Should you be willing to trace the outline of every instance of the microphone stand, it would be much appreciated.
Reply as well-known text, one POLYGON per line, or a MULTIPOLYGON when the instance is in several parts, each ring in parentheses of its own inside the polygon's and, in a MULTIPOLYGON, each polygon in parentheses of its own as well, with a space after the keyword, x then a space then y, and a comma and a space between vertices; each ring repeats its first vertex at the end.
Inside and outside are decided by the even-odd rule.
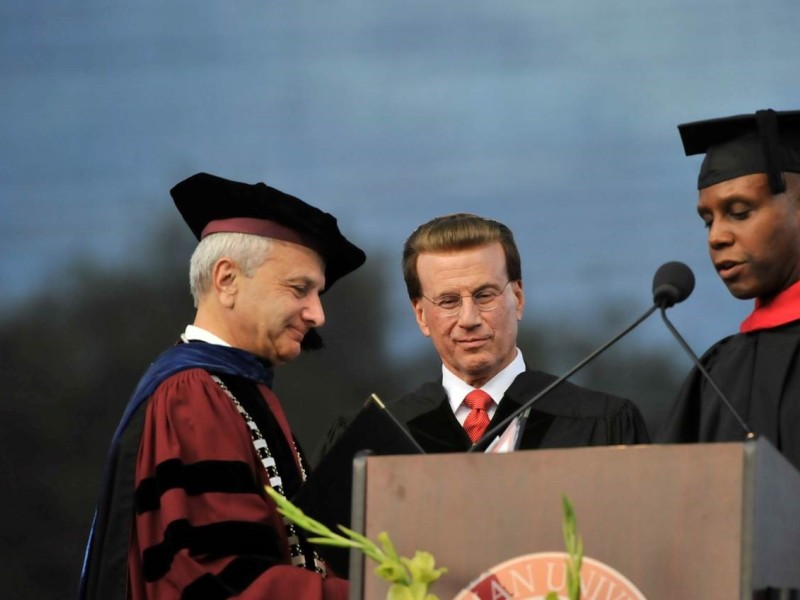
MULTIPOLYGON (((563 383, 573 374, 599 355, 646 319, 657 309, 658 305, 654 304, 644 314, 622 331, 578 363, 568 371, 526 402, 495 426, 489 430, 475 443, 466 452, 479 451, 487 440, 491 440, 508 426, 513 419, 528 409, 538 400, 563 383)), ((514 449, 518 449, 522 434, 521 429, 516 440, 514 449)))
POLYGON ((699 359, 695 354, 688 344, 669 320, 666 315, 666 307, 661 306, 661 313, 662 319, 669 330, 685 351, 690 357, 695 365, 722 401, 726 407, 735 418, 746 434, 746 439, 753 439, 755 436, 743 419, 738 413, 714 380, 704 367, 699 359))

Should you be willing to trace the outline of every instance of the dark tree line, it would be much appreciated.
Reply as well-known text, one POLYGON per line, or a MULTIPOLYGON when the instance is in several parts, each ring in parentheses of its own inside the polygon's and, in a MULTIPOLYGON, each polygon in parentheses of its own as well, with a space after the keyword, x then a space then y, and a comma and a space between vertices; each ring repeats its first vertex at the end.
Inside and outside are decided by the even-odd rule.
MULTIPOLYGON (((43 289, 0 316, 0 357, 3 397, 0 407, 0 473, 3 483, 0 578, 6 598, 73 598, 107 446, 128 397, 147 364, 174 340, 194 315, 188 288, 188 259, 194 242, 181 224, 175 224, 131 252, 137 257, 112 268, 85 262, 50 277, 43 289)), ((311 452, 336 415, 354 410, 374 390, 388 400, 439 374, 440 364, 428 340, 420 335, 418 349, 400 362, 389 359, 391 343, 386 328, 389 283, 400 278, 399 257, 372 254, 365 268, 336 285, 324 298, 328 321, 321 331, 328 349, 304 355, 278 371, 276 387, 301 443, 311 452)), ((678 387, 683 368, 675 365, 673 350, 622 346, 581 376, 579 382, 638 400, 652 430, 678 387)), ((621 326, 622 318, 600 314, 591 327, 542 323, 532 314, 526 317, 519 342, 530 365, 559 374, 621 326)))

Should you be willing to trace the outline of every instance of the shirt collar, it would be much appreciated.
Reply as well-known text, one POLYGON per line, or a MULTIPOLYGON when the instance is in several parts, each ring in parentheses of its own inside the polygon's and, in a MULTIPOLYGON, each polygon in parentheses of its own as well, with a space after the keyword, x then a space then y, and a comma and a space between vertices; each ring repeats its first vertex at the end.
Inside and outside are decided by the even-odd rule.
MULTIPOLYGON (((524 359, 521 350, 517 348, 515 357, 511 363, 480 388, 491 396, 497 405, 518 375, 526 370, 524 359)), ((447 394, 451 408, 455 412, 461 404, 466 395, 475 389, 453 373, 443 363, 442 368, 442 384, 447 394)))
POLYGON ((186 326, 185 330, 181 337, 183 341, 187 342, 190 341, 201 341, 213 344, 231 347, 231 345, 209 331, 191 324, 186 326))
POLYGON ((778 294, 768 302, 764 303, 756 299, 754 311, 740 324, 740 332, 744 333, 777 327, 796 320, 800 319, 800 282, 796 282, 778 294))

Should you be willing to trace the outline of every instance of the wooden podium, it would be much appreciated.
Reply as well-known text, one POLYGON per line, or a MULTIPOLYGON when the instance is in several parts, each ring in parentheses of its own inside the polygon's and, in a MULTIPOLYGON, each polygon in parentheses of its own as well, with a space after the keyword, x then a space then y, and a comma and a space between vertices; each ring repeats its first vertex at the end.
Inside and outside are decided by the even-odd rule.
MULTIPOLYGON (((449 454, 414 456, 374 456, 355 459, 353 490, 353 527, 374 539, 380 531, 388 531, 402 556, 412 556, 416 550, 429 550, 449 571, 433 588, 441 600, 451 599, 481 573, 506 560, 536 552, 563 551, 561 494, 566 494, 574 505, 586 556, 601 561, 623 574, 650 600, 701 599, 753 599, 753 591, 771 588, 800 589, 800 473, 765 440, 737 443, 631 446, 524 451, 508 454, 449 454)), ((353 551, 350 562, 351 600, 384 600, 388 587, 373 574, 374 564, 353 551)))

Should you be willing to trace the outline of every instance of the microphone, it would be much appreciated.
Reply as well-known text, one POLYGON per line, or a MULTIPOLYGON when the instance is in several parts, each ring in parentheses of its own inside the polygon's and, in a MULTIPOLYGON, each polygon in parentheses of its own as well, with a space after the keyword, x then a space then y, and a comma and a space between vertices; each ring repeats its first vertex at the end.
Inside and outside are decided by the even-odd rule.
POLYGON ((670 262, 659 267, 654 276, 653 283, 653 305, 632 323, 578 363, 563 375, 554 381, 526 402, 495 426, 485 432, 481 438, 469 448, 468 452, 481 450, 496 436, 503 432, 506 427, 520 414, 525 413, 520 420, 520 431, 515 443, 515 450, 521 440, 521 434, 528 411, 533 404, 557 387, 623 337, 645 320, 663 304, 665 308, 686 299, 694 288, 694 277, 690 269, 682 263, 670 262))
POLYGON ((660 309, 662 319, 670 332, 680 345, 729 411, 745 432, 745 439, 753 439, 755 435, 707 371, 691 348, 666 316, 666 309, 683 300, 690 294, 694 287, 695 280, 691 269, 683 263, 677 262, 671 262, 662 266, 656 274, 653 287, 654 301, 660 309), (659 280, 659 274, 663 270, 663 280, 659 280))
POLYGON ((653 302, 660 308, 669 308, 689 297, 695 286, 695 277, 690 268, 682 262, 673 261, 663 264, 655 273, 653 281, 653 302))

